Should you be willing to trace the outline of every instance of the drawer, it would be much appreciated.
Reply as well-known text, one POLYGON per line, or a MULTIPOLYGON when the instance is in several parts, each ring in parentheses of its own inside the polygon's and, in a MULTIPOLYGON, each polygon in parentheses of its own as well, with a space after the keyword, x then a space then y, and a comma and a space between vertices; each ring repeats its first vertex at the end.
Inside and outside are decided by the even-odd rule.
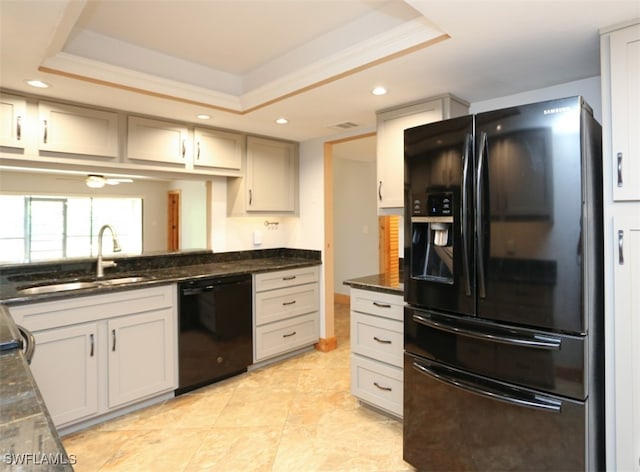
POLYGON ((351 357, 351 393, 360 399, 377 407, 392 413, 397 416, 402 417, 403 413, 403 369, 398 367, 391 366, 353 354, 351 357))
POLYGON ((319 278, 318 270, 318 266, 305 267, 287 270, 262 273, 255 275, 255 281, 254 286, 256 292, 276 289, 310 283, 318 282, 319 278))
POLYGON ((256 352, 255 356, 257 361, 271 357, 312 344, 318 341, 319 335, 319 315, 317 312, 300 316, 283 321, 276 322, 261 326, 256 328, 255 345, 256 352))
POLYGON ((133 288, 125 290, 93 295, 72 297, 53 301, 37 302, 9 307, 10 312, 16 323, 34 331, 99 320, 113 318, 119 316, 164 309, 164 308, 176 306, 175 298, 177 293, 177 287, 173 284, 143 288, 133 288))
POLYGON ((278 321, 295 316, 307 313, 318 311, 319 307, 319 302, 318 283, 304 285, 256 293, 255 300, 256 325, 260 325, 271 322, 278 321))
POLYGON ((404 340, 403 335, 404 329, 402 321, 388 319, 351 311, 351 348, 352 352, 366 356, 400 367, 403 365, 403 350, 404 340))
POLYGON ((357 289, 352 288, 350 292, 351 304, 351 310, 385 317, 401 321, 403 321, 403 314, 404 300, 402 295, 395 295, 386 293, 357 289))

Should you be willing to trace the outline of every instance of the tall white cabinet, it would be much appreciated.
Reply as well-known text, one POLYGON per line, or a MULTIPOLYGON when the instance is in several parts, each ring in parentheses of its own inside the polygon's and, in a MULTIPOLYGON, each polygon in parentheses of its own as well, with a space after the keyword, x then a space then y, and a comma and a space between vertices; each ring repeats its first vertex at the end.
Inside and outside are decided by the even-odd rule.
POLYGON ((601 44, 603 131, 603 176, 605 223, 605 294, 607 411, 607 470, 640 472, 640 347, 640 296, 637 291, 640 284, 640 18, 632 21, 601 30, 601 44))

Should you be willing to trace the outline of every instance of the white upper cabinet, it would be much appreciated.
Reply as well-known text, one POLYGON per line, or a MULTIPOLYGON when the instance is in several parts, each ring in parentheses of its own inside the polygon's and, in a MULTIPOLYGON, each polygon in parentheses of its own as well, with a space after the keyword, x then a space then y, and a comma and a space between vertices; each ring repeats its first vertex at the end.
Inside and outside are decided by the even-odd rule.
POLYGON ((609 61, 610 85, 609 89, 611 108, 611 148, 614 182, 613 190, 614 200, 640 200, 640 41, 640 23, 609 33, 609 61))
POLYGON ((127 158, 140 160, 151 161, 163 164, 167 163, 174 164, 186 164, 191 157, 189 135, 189 129, 181 124, 133 116, 128 116, 127 158))
POLYGON ((82 155, 118 158, 118 115, 113 112, 62 104, 40 101, 38 105, 41 125, 38 147, 40 151, 48 151, 82 155))
POLYGON ((379 213, 383 213, 388 209, 398 209, 404 207, 404 129, 439 121, 443 119, 464 115, 468 112, 468 104, 450 96, 445 96, 400 107, 379 111, 377 115, 377 173, 378 177, 376 193, 379 213))
POLYGON ((0 96, 0 146, 19 148, 24 148, 24 128, 26 120, 26 100, 22 97, 2 93, 0 96))
POLYGON ((196 128, 194 132, 194 143, 193 160, 194 166, 203 166, 207 167, 240 171, 242 167, 242 159, 244 151, 244 144, 245 140, 243 135, 229 132, 200 128, 196 128))
POLYGON ((298 147, 297 143, 248 136, 247 140, 245 177, 229 180, 228 185, 228 198, 229 214, 234 215, 244 215, 256 213, 290 214, 297 212, 298 178, 298 147))

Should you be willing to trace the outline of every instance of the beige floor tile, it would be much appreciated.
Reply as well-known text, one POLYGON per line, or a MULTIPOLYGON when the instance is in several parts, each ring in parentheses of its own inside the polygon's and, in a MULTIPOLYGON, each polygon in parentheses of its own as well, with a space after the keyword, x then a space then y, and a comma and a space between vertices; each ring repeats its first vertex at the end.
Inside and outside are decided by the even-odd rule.
POLYGON ((187 470, 187 466, 192 457, 199 448, 203 434, 202 430, 181 430, 179 434, 170 429, 160 430, 140 431, 130 437, 114 455, 100 468, 98 472, 123 471, 181 472, 187 470))
POLYGON ((75 472, 94 472, 100 469, 129 439, 137 434, 136 432, 118 431, 101 431, 95 428, 75 433, 64 438, 64 446, 68 454, 74 457, 76 461, 74 468, 75 472))
POLYGON ((276 427, 262 426, 260 427, 247 427, 213 428, 202 440, 199 448, 188 464, 186 470, 191 471, 211 471, 215 470, 226 471, 270 471, 281 435, 282 427, 276 427))
POLYGON ((414 470, 402 460, 402 423, 361 405, 350 393, 349 305, 336 305, 336 330, 338 348, 327 353, 311 350, 289 359, 245 373, 63 438, 63 442, 69 453, 77 456, 76 472, 145 471, 204 471, 243 472, 247 471, 322 472, 405 472, 414 470))

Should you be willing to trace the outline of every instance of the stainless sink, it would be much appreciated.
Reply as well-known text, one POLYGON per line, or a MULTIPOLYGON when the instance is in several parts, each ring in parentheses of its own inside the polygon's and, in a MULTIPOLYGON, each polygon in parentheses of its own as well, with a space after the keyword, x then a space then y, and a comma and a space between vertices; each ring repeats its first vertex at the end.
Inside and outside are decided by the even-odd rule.
POLYGON ((135 283, 145 281, 150 279, 150 277, 144 276, 128 276, 126 277, 115 278, 109 279, 103 279, 96 282, 100 285, 115 285, 131 283, 135 283))
POLYGON ((99 286, 98 282, 88 281, 83 281, 81 282, 75 282, 61 283, 46 285, 36 286, 18 289, 19 293, 27 295, 49 293, 59 291, 66 291, 84 289, 91 288, 95 288, 99 286))
POLYGON ((150 277, 144 276, 126 276, 116 278, 87 281, 76 281, 27 287, 16 289, 20 294, 27 295, 31 295, 49 293, 61 291, 68 291, 102 287, 134 283, 145 281, 150 279, 150 277))

